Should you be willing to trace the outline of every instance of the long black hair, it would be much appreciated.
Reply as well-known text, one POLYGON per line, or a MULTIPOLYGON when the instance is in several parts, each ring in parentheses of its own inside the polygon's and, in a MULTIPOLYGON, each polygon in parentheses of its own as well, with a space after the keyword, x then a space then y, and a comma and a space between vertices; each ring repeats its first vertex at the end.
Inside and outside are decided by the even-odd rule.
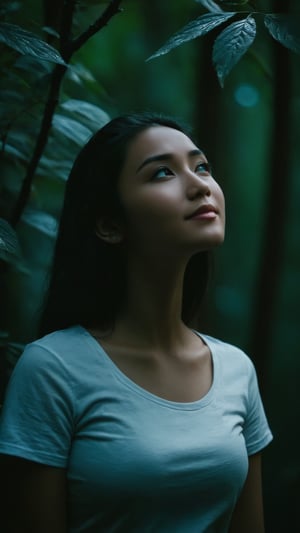
MULTIPOLYGON (((76 159, 67 182, 64 203, 58 232, 50 281, 39 330, 39 336, 77 324, 87 327, 105 327, 112 326, 122 303, 126 297, 127 272, 126 267, 126 251, 122 246, 108 244, 96 235, 96 225, 100 216, 122 220, 124 213, 118 194, 118 180, 126 157, 129 144, 139 133, 153 126, 166 126, 187 133, 187 129, 172 119, 158 114, 143 113, 126 115, 113 119, 96 133, 83 148, 76 159)), ((201 252, 194 255, 187 265, 184 282, 182 318, 187 323, 193 318, 200 304, 206 289, 209 275, 209 252, 201 252)))

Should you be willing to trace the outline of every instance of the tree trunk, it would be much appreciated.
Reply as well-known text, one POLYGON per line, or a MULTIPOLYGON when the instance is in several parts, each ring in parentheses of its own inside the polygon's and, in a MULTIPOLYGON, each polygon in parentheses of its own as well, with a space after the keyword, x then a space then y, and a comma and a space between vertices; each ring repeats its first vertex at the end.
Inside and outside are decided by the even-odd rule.
MULTIPOLYGON (((269 185, 265 223, 260 263, 256 285, 256 302, 254 306, 252 329, 249 352, 253 355, 262 391, 266 383, 275 314, 278 292, 283 265, 284 241, 287 230, 286 226, 291 174, 290 169, 290 111, 289 106, 291 89, 290 52, 276 41, 272 41, 273 51, 274 76, 273 91, 273 123, 268 181, 269 185)), ((273 12, 289 12, 290 1, 274 0, 273 7, 273 12)))

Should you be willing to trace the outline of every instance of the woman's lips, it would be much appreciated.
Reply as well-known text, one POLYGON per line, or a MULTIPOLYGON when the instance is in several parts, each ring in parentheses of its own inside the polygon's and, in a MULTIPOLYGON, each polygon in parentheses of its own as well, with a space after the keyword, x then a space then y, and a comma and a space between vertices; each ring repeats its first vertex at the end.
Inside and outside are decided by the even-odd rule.
POLYGON ((215 207, 210 204, 206 204, 201 206, 190 215, 189 215, 185 218, 189 219, 193 219, 208 220, 213 219, 217 217, 217 211, 215 207))
POLYGON ((208 212, 204 212, 196 214, 191 217, 190 218, 194 220, 200 219, 203 220, 207 220, 214 219, 217 217, 217 213, 214 211, 206 211, 208 212))

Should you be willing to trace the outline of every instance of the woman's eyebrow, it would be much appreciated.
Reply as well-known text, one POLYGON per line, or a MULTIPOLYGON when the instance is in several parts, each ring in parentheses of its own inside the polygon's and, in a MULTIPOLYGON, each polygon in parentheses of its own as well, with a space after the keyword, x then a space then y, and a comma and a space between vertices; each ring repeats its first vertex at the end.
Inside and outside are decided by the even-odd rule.
MULTIPOLYGON (((137 168, 136 173, 137 173, 146 165, 156 161, 166 161, 171 160, 174 158, 174 154, 170 153, 162 153, 164 154, 159 154, 151 156, 144 160, 142 164, 137 168)), ((188 157, 198 156, 200 155, 204 155, 202 151, 199 149, 193 149, 187 153, 188 157)))

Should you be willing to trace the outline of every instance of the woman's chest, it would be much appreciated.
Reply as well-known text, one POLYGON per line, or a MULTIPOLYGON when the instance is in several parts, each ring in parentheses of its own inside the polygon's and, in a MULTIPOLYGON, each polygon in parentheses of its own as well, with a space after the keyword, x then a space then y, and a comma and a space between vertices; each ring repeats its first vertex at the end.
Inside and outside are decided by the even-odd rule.
POLYGON ((207 394, 212 385, 213 379, 213 365, 211 353, 206 345, 200 351, 196 351, 192 354, 187 355, 183 353, 181 357, 156 353, 136 351, 123 349, 119 350, 112 346, 107 346, 106 350, 113 364, 129 379, 140 387, 157 396, 164 399, 175 402, 193 402, 201 399, 207 394))
POLYGON ((213 401, 202 409, 181 410, 179 405, 170 407, 145 398, 141 395, 132 393, 131 397, 126 395, 109 399, 97 407, 95 404, 77 429, 72 445, 68 470, 70 483, 78 497, 89 505, 93 501, 111 502, 116 498, 120 499, 127 498, 144 499, 151 495, 163 500, 182 498, 183 488, 187 497, 209 499, 229 492, 238 493, 245 479, 248 463, 241 422, 236 415, 223 417, 222 409, 213 401))

